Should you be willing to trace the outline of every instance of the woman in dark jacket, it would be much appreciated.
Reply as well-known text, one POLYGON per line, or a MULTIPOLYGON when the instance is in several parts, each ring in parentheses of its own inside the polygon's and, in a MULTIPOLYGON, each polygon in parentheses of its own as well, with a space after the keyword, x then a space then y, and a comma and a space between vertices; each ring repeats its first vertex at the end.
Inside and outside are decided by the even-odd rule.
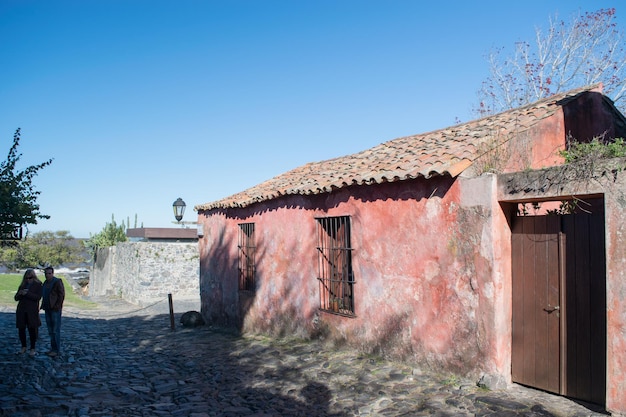
POLYGON ((36 352, 35 347, 38 336, 38 329, 41 325, 39 310, 39 301, 42 296, 42 283, 37 277, 34 269, 28 269, 24 274, 22 281, 14 298, 18 302, 16 314, 16 326, 18 329, 18 333, 22 348, 18 353, 23 354, 27 351, 26 331, 27 327, 30 339, 30 356, 35 356, 36 352))

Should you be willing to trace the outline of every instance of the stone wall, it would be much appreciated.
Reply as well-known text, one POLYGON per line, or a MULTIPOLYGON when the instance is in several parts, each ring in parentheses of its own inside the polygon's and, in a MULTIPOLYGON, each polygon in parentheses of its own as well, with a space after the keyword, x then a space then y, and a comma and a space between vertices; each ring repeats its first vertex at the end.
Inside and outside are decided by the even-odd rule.
POLYGON ((170 293, 176 298, 181 299, 199 297, 199 256, 197 243, 161 242, 123 242, 113 247, 103 248, 98 251, 90 278, 89 291, 89 296, 118 296, 134 304, 144 306, 167 298, 170 293))

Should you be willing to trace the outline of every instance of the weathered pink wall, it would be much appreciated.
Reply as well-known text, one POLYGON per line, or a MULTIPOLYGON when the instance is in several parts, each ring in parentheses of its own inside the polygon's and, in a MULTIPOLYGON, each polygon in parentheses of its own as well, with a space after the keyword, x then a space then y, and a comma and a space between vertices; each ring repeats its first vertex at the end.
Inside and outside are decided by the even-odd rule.
POLYGON ((620 181, 610 188, 605 196, 607 283, 607 382, 606 407, 615 414, 626 415, 626 214, 626 202, 623 190, 626 190, 626 176, 622 172, 620 181))
MULTIPOLYGON (((355 186, 320 195, 283 197, 239 209, 217 209, 198 213, 206 235, 200 240, 202 311, 214 323, 239 326, 242 330, 306 336, 324 335, 333 340, 350 344, 365 351, 373 351, 417 362, 421 365, 474 377, 489 376, 498 381, 510 382, 511 352, 511 266, 510 229, 506 220, 506 204, 500 207, 497 176, 485 175, 475 178, 438 177, 367 186, 355 186), (315 217, 351 215, 356 318, 343 317, 319 310, 315 217), (258 290, 251 299, 240 295, 237 288, 237 249, 238 223, 255 222, 258 290)), ((622 216, 626 199, 622 192, 621 197, 607 197, 607 410, 626 414, 626 310, 623 303, 626 298, 626 223, 622 216)), ((607 121, 603 118, 590 120, 594 126, 576 125, 574 114, 559 111, 528 131, 521 132, 530 139, 530 167, 539 168, 562 163, 558 150, 563 148, 567 132, 580 137, 588 126, 593 132, 607 121)), ((513 165, 523 160, 514 158, 510 170, 528 168, 513 165)), ((537 195, 526 198, 547 198, 543 189, 537 195)))
POLYGON ((340 190, 331 194, 305 198, 294 196, 255 205, 252 209, 237 209, 237 216, 229 216, 229 211, 213 211, 209 217, 199 216, 206 234, 200 242, 202 310, 210 320, 225 324, 238 324, 246 331, 290 332, 306 336, 323 333, 334 340, 347 342, 365 351, 372 351, 419 362, 425 366, 478 377, 485 372, 506 375, 508 361, 506 354, 507 334, 500 321, 507 315, 494 311, 495 307, 504 308, 507 286, 493 279, 501 273, 494 269, 493 247, 501 248, 499 235, 491 230, 494 216, 500 221, 505 221, 493 196, 491 176, 479 181, 482 201, 476 198, 476 189, 468 191, 474 202, 468 206, 462 201, 459 181, 445 177, 340 190), (333 315, 319 310, 315 217, 351 215, 356 318, 333 315), (255 298, 241 303, 246 306, 240 315, 237 285, 237 223, 254 222, 257 248, 257 277, 259 284, 255 298))
MULTIPOLYGON (((565 148, 567 131, 566 133, 562 110, 558 110, 555 115, 543 120, 538 124, 532 128, 530 134, 532 139, 530 148, 532 155, 532 161, 531 168, 538 169, 562 164, 564 160, 559 154, 559 151, 565 148)), ((521 169, 513 170, 507 170, 507 172, 522 171, 529 167, 518 167, 521 169)))

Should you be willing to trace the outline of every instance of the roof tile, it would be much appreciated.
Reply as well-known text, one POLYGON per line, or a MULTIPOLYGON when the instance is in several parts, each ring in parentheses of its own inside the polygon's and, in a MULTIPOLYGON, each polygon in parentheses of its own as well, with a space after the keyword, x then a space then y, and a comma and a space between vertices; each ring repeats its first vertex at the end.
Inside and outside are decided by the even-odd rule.
POLYGON ((284 195, 305 195, 327 193, 333 190, 353 185, 365 185, 406 180, 421 177, 428 178, 438 175, 446 175, 457 176, 471 165, 478 156, 478 151, 481 144, 510 132, 518 132, 527 130, 542 120, 552 115, 568 101, 578 94, 589 91, 599 91, 599 84, 559 94, 525 106, 480 119, 431 132, 394 139, 354 154, 323 161, 309 163, 277 176, 253 187, 212 203, 202 204, 195 207, 197 211, 234 207, 245 207, 252 204, 277 198, 284 195))

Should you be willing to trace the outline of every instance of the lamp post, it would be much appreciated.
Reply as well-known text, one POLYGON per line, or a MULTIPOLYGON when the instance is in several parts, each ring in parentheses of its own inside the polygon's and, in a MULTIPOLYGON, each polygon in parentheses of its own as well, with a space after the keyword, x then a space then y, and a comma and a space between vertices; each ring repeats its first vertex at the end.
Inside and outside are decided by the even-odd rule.
POLYGON ((179 198, 173 203, 173 207, 174 215, 179 225, 183 217, 186 206, 186 203, 180 198, 179 198))

